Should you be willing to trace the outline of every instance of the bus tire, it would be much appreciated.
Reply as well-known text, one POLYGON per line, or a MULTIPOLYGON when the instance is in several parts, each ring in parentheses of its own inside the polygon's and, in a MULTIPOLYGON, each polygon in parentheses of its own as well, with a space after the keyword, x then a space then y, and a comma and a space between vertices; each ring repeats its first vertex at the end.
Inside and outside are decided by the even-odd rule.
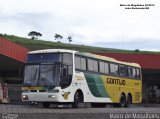
POLYGON ((126 107, 126 96, 123 94, 121 94, 120 98, 119 107, 126 107))
POLYGON ((74 96, 74 102, 72 104, 72 108, 78 108, 79 107, 79 103, 82 102, 83 102, 83 96, 82 92, 78 91, 77 91, 74 96))
POLYGON ((49 108, 50 107, 50 103, 48 102, 43 102, 42 104, 44 108, 49 108))
POLYGON ((129 107, 131 106, 132 102, 132 98, 131 94, 128 94, 127 97, 127 102, 126 106, 129 107))

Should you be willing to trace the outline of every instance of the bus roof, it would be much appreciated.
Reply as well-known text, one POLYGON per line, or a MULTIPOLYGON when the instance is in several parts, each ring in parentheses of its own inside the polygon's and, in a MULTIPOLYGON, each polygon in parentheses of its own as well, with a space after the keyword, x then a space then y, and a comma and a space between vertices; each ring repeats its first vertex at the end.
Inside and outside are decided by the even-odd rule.
POLYGON ((41 50, 31 51, 27 53, 29 54, 33 54, 44 53, 48 53, 61 52, 73 53, 78 52, 73 50, 59 49, 43 49, 45 50, 41 50))
POLYGON ((116 60, 116 59, 110 57, 104 56, 99 55, 90 53, 84 53, 78 52, 75 54, 88 57, 92 58, 96 58, 97 59, 111 62, 116 63, 127 65, 136 67, 140 67, 141 66, 137 63, 125 62, 116 60))
POLYGON ((119 61, 113 58, 108 57, 95 54, 90 53, 86 53, 73 50, 59 49, 46 49, 42 50, 39 50, 28 52, 28 54, 32 54, 45 53, 49 53, 60 52, 64 52, 71 53, 79 55, 88 57, 93 58, 95 58, 101 60, 112 62, 122 64, 131 66, 140 67, 140 65, 136 63, 126 62, 119 61))

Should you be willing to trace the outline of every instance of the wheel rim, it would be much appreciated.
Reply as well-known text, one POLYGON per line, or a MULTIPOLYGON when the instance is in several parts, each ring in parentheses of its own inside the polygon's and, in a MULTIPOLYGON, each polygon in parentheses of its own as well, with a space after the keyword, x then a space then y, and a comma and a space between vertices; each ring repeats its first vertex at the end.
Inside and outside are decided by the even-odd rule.
POLYGON ((129 106, 131 103, 131 97, 129 95, 127 98, 127 105, 129 106))
POLYGON ((74 98, 74 100, 73 105, 72 103, 73 108, 78 108, 79 96, 78 92, 76 92, 74 98))
POLYGON ((77 102, 78 104, 79 100, 79 94, 77 92, 75 95, 75 102, 77 102))
POLYGON ((126 101, 123 95, 121 98, 121 103, 120 101, 121 107, 125 107, 126 101))

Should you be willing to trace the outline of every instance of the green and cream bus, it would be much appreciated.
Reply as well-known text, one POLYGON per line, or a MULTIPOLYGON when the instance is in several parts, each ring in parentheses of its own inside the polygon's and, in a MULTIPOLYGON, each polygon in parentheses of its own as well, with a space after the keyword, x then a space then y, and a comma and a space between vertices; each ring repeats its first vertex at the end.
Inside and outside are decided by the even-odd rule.
POLYGON ((110 103, 122 107, 126 107, 133 103, 141 103, 142 97, 142 83, 141 68, 139 64, 134 63, 130 63, 118 61, 112 58, 89 53, 84 53, 76 51, 61 49, 49 49, 45 50, 32 51, 28 53, 25 67, 24 80, 22 90, 22 101, 37 102, 42 103, 44 107, 49 107, 51 103, 66 104, 72 104, 73 109, 79 107, 79 103, 87 102, 91 103, 91 107, 105 107, 107 103, 110 103))

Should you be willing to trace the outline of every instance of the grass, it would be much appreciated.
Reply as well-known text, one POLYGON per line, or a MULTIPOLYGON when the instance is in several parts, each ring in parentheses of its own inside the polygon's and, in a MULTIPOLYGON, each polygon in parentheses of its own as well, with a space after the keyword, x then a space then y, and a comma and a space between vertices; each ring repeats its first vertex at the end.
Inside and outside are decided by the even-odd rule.
POLYGON ((108 52, 109 53, 119 53, 136 54, 160 54, 160 52, 145 51, 133 50, 127 50, 117 49, 109 48, 97 47, 81 45, 71 44, 62 43, 58 42, 47 41, 41 40, 33 40, 26 38, 15 36, 14 35, 0 34, 0 36, 7 39, 12 41, 25 47, 29 49, 29 50, 33 50, 50 49, 64 49, 77 50, 83 52, 89 52, 104 53, 108 52))

